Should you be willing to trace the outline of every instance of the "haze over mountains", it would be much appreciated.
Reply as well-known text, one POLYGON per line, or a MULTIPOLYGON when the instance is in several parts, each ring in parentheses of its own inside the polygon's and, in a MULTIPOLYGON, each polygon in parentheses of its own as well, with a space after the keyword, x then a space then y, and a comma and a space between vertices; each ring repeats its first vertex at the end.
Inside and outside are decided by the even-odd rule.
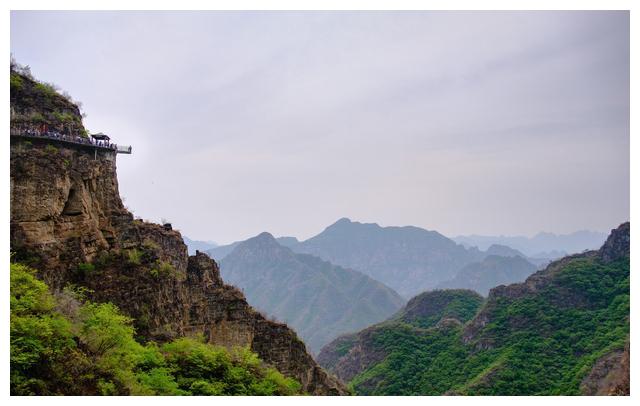
POLYGON ((468 264, 459 271, 453 279, 439 283, 437 289, 471 289, 487 297, 490 289, 497 286, 524 281, 526 278, 537 270, 536 266, 521 256, 509 256, 489 255, 481 261, 468 264))
POLYGON ((339 267, 308 254, 298 254, 279 244, 271 234, 266 232, 235 245, 231 253, 220 262, 221 274, 225 281, 241 288, 251 304, 269 315, 287 323, 300 335, 310 350, 317 353, 321 347, 341 334, 352 332, 385 319, 398 310, 404 303, 402 297, 390 288, 359 272, 339 267))
POLYGON ((493 236, 471 235, 454 237, 453 240, 468 247, 476 247, 481 250, 485 250, 490 246, 494 244, 504 245, 518 250, 530 257, 543 258, 558 258, 568 254, 578 253, 584 250, 595 249, 601 246, 607 237, 606 233, 582 230, 567 234, 557 234, 545 232, 539 233, 532 237, 518 236, 493 236))
POLYGON ((189 255, 195 255, 196 250, 204 252, 218 246, 215 242, 210 241, 206 241, 192 240, 185 236, 183 238, 185 243, 187 246, 189 255))
MULTIPOLYGON (((599 238, 599 234, 594 232, 579 232, 564 236, 553 236, 542 233, 535 239, 536 243, 527 245, 525 237, 513 237, 513 241, 520 242, 519 247, 528 246, 527 252, 496 242, 488 244, 490 237, 485 237, 483 248, 466 247, 439 233, 412 226, 398 227, 382 227, 374 223, 361 223, 342 218, 315 236, 305 241, 299 241, 294 237, 281 237, 276 239, 279 244, 288 247, 295 252, 311 254, 338 266, 359 271, 387 285, 407 299, 421 292, 443 286, 473 289, 483 294, 487 293, 488 289, 499 284, 520 282, 537 268, 546 266, 553 257, 533 257, 527 254, 539 248, 554 251, 552 241, 563 241, 562 248, 581 251, 594 245, 599 238), (494 260, 482 263, 490 255, 502 257, 519 257, 524 260, 494 260), (465 280, 469 275, 458 275, 464 268, 471 265, 466 271, 475 275, 471 280, 465 280)), ((207 251, 216 260, 224 259, 240 242, 214 248, 207 251)), ((557 250, 551 254, 563 255, 557 250)))

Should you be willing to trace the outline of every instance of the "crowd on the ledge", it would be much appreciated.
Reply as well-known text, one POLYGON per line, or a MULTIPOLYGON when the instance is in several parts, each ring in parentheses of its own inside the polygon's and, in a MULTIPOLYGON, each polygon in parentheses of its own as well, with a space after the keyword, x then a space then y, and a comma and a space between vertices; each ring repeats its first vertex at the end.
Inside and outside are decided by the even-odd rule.
POLYGON ((107 140, 101 140, 94 138, 91 136, 87 137, 78 135, 72 135, 46 129, 47 128, 42 129, 29 127, 25 128, 19 128, 11 127, 11 135, 40 137, 64 141, 95 146, 114 150, 118 149, 117 144, 111 143, 107 140))

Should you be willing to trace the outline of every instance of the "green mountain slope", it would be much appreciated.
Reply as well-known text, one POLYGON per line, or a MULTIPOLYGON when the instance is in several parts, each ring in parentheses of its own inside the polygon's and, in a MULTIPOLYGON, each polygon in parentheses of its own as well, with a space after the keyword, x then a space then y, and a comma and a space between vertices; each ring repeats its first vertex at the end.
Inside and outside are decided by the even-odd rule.
POLYGON ((404 304, 404 300, 393 290, 361 273, 336 266, 310 255, 295 253, 279 244, 269 233, 264 233, 241 243, 221 261, 221 273, 225 281, 241 288, 252 305, 293 327, 312 351, 317 352, 325 344, 342 334, 358 330, 373 323, 381 321, 393 314, 404 304))
MULTIPOLYGON (((349 336, 339 338, 325 347, 318 357, 319 362, 351 385, 358 394, 403 395, 467 394, 474 395, 591 394, 629 394, 629 222, 613 231, 601 249, 564 258, 551 264, 544 270, 533 274, 523 283, 492 289, 486 302, 470 321, 443 317, 434 327, 432 322, 420 328, 400 319, 393 319, 349 336)), ((422 307, 426 309, 435 306, 430 301, 443 295, 433 296, 422 295, 422 307)))

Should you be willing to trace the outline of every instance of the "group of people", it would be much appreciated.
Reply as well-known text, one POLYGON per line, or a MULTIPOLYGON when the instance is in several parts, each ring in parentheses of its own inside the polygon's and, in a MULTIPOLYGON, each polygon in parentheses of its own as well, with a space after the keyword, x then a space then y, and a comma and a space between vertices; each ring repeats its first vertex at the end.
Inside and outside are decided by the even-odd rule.
POLYGON ((43 137, 65 141, 96 146, 116 150, 118 146, 105 140, 99 140, 92 137, 85 137, 77 135, 70 135, 61 133, 57 131, 43 130, 31 128, 20 129, 16 128, 11 131, 12 135, 19 135, 43 137))

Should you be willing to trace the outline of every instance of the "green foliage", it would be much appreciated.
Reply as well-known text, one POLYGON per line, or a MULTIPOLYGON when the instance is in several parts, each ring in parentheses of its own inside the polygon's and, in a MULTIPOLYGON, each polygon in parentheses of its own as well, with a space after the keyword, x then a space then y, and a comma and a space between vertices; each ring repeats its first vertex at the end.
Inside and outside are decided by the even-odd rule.
POLYGON ((10 264, 10 306, 11 316, 10 320, 11 348, 10 354, 11 376, 11 394, 29 394, 36 393, 38 389, 46 386, 46 374, 42 373, 42 367, 49 363, 62 360, 68 350, 72 349, 74 345, 72 338, 71 325, 64 317, 54 311, 55 302, 46 285, 35 277, 34 271, 20 264, 10 264))
POLYGON ((142 254, 138 249, 134 248, 135 249, 128 250, 127 253, 127 258, 129 263, 135 265, 139 265, 141 264, 142 254))
POLYGON ((515 298, 502 298, 494 305, 489 322, 475 337, 491 344, 480 349, 462 342, 462 327, 422 329, 399 321, 382 325, 373 334, 373 347, 385 351, 388 355, 385 359, 355 377, 350 383, 357 393, 371 395, 434 395, 448 392, 477 395, 576 395, 580 393, 580 383, 598 358, 612 350, 622 348, 629 334, 629 258, 606 264, 589 258, 574 260, 553 276, 552 282, 534 294, 515 298))
POLYGON ((35 86, 35 90, 45 97, 53 97, 59 95, 55 86, 49 83, 40 82, 36 82, 34 88, 35 86))
POLYGON ((163 345, 162 350, 166 359, 167 367, 179 377, 177 381, 180 388, 195 395, 218 395, 222 394, 239 395, 270 395, 277 394, 283 395, 299 393, 300 385, 292 379, 285 378, 274 369, 262 367, 259 358, 248 349, 237 348, 230 352, 220 347, 213 347, 198 340, 183 338, 167 344, 163 345))
POLYGON ((441 320, 447 318, 453 318, 463 322, 470 320, 476 313, 484 300, 482 296, 473 291, 461 289, 453 290, 438 290, 426 292, 415 297, 408 303, 405 309, 397 318, 402 321, 417 327, 426 328, 433 327, 441 320))
POLYGON ((48 121, 44 116, 44 115, 38 112, 33 112, 28 118, 28 120, 33 122, 34 123, 38 124, 47 123, 48 121))
POLYGON ((158 278, 163 277, 177 277, 178 273, 171 263, 167 261, 157 260, 154 267, 149 270, 150 274, 154 277, 158 278))
POLYGON ((76 273, 82 276, 83 277, 95 271, 95 265, 91 263, 81 263, 77 266, 76 273))
POLYGON ((19 91, 22 90, 23 86, 24 86, 24 82, 21 76, 16 73, 12 72, 11 71, 10 78, 10 88, 11 92, 19 91))
POLYGON ((52 155, 57 153, 58 152, 58 148, 50 144, 47 144, 44 149, 45 152, 52 155))
POLYGON ((289 395, 300 393, 300 385, 292 379, 286 378, 274 369, 262 364, 258 357, 248 349, 238 348, 231 351, 204 343, 201 339, 184 338, 159 346, 153 342, 143 345, 135 340, 131 319, 120 313, 116 306, 110 303, 98 304, 84 300, 84 293, 69 289, 55 297, 50 293, 46 284, 36 278, 34 271, 23 265, 11 263, 11 395, 49 395, 53 394, 86 395, 289 395))
POLYGON ((160 250, 160 246, 154 241, 150 239, 145 239, 143 242, 142 246, 146 249, 152 251, 156 251, 160 250))
POLYGON ((81 103, 74 101, 66 92, 62 92, 53 84, 40 82, 33 78, 29 68, 16 64, 11 66, 10 79, 11 123, 12 127, 20 127, 46 124, 51 128, 69 134, 85 136, 86 132, 82 124, 82 116, 78 114, 81 103))

